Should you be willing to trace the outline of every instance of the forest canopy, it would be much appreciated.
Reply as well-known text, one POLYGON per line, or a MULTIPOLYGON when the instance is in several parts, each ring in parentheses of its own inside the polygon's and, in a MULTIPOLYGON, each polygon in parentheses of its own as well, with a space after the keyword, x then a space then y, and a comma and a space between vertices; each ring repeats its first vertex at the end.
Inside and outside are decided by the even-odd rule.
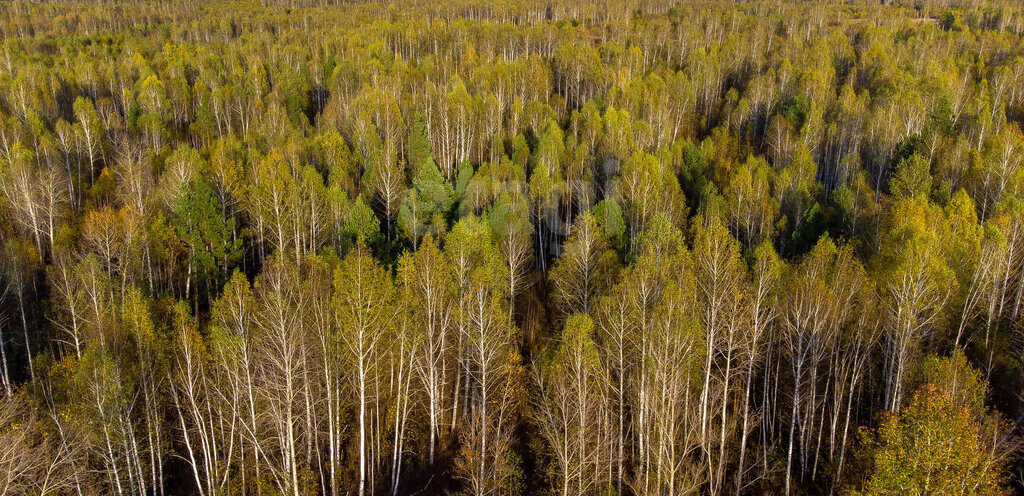
POLYGON ((524 0, 382 1, 270 0, 258 2, 0 2, 0 495, 689 495, 1003 495, 1024 490, 1024 464, 1018 456, 1024 389, 1024 6, 1015 1, 524 0))

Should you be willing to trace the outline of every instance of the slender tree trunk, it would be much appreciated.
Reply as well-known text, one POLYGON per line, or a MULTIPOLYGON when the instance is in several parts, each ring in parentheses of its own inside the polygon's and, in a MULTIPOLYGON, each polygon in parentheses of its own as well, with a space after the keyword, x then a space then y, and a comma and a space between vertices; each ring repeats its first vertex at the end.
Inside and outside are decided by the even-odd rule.
POLYGON ((22 288, 22 282, 19 275, 18 280, 16 281, 17 287, 17 295, 21 319, 23 330, 30 375, 30 378, 33 382, 35 378, 34 372, 33 359, 31 349, 24 302, 24 292, 22 288))

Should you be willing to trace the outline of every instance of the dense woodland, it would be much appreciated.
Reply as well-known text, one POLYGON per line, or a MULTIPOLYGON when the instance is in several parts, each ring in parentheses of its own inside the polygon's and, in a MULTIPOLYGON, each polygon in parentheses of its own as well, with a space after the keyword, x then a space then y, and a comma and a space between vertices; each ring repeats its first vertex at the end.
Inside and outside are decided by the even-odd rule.
POLYGON ((1024 6, 1017 1, 763 2, 642 0, 349 3, 275 2, 1 3, 0 15, 0 494, 8 495, 693 495, 997 495, 1022 490, 1024 463, 1019 455, 1024 398, 1024 6))

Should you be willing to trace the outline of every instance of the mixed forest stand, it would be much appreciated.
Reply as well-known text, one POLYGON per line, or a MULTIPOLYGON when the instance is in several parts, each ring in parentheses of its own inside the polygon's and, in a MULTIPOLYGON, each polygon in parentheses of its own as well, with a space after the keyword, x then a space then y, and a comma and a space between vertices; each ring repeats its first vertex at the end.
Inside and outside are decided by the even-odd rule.
POLYGON ((526 495, 1001 495, 1024 490, 1018 447, 1024 401, 1024 6, 1011 0, 685 1, 662 0, 337 2, 332 0, 153 2, 0 3, 0 495, 526 495))

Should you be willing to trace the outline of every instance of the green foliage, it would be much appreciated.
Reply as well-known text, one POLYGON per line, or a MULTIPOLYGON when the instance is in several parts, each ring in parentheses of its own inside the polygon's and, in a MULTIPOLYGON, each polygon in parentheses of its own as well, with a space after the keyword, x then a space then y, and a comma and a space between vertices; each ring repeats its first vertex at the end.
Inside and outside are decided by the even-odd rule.
POLYGON ((780 114, 787 118, 795 131, 800 134, 804 131, 810 111, 811 104, 805 96, 801 95, 797 95, 784 105, 780 114))
POLYGON ((624 253, 626 246, 626 240, 625 235, 626 229, 621 208, 613 198, 606 198, 593 207, 592 212, 603 235, 607 240, 610 246, 620 253, 624 253))
POLYGON ((355 201, 349 211, 345 227, 346 232, 351 236, 355 243, 361 242, 370 245, 380 241, 380 221, 367 204, 361 194, 355 201))
POLYGON ((957 16, 957 13, 952 10, 946 10, 939 16, 939 24, 943 29, 948 31, 953 29, 959 26, 959 20, 957 16))
POLYGON ((178 237, 188 248, 188 264, 201 278, 210 275, 219 276, 227 274, 243 253, 241 240, 235 236, 235 219, 223 217, 221 206, 204 178, 199 177, 185 184, 175 203, 171 219, 178 237))
POLYGON ((408 153, 409 157, 409 162, 414 177, 421 175, 421 168, 428 165, 428 161, 436 170, 436 164, 433 164, 434 160, 429 137, 422 119, 421 115, 417 113, 415 117, 409 133, 408 153))
POLYGON ((445 181, 433 160, 428 156, 420 165, 413 180, 413 184, 404 197, 399 211, 398 220, 399 225, 408 240, 416 247, 421 236, 429 233, 437 237, 447 229, 446 218, 454 203, 454 192, 449 183, 445 181))
MULTIPOLYGON (((692 202, 699 202, 701 199, 700 195, 704 190, 708 181, 706 171, 706 166, 702 152, 697 146, 690 142, 686 142, 684 146, 682 154, 682 163, 680 171, 680 182, 686 195, 692 202)), ((695 203, 690 205, 695 207, 695 203)))
POLYGON ((819 204, 816 201, 812 206, 803 213, 803 217, 797 228, 792 235, 794 243, 794 251, 797 253, 803 253, 815 243, 824 232, 825 224, 825 215, 819 204))

